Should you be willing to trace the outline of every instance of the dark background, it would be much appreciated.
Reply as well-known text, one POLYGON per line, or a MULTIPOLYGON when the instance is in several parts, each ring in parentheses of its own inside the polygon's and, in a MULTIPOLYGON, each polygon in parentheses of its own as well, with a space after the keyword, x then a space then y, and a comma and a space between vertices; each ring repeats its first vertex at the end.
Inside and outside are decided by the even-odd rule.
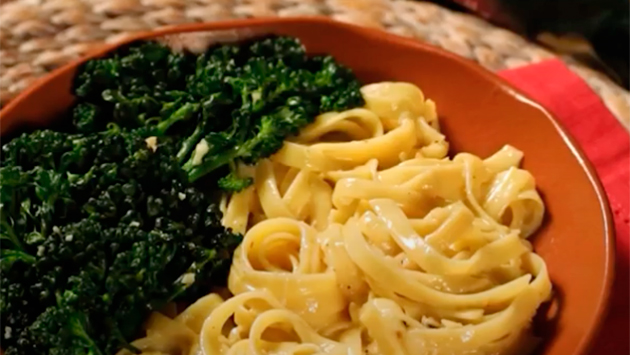
MULTIPOLYGON (((544 33, 552 35, 561 41, 570 38, 574 41, 577 37, 590 45, 590 51, 569 53, 575 58, 587 65, 605 73, 624 88, 629 89, 630 45, 630 0, 433 0, 433 2, 457 11, 472 13, 483 16, 489 21, 512 30, 535 41, 544 33)), ((560 50, 547 43, 551 49, 560 50)), ((563 46, 565 51, 567 46, 563 46)))

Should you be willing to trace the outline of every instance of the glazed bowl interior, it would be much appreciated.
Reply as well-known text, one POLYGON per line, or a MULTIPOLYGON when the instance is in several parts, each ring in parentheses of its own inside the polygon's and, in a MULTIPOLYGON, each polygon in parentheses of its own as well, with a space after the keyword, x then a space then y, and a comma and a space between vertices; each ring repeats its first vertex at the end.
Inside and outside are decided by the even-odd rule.
MULTIPOLYGON (((231 41, 271 33, 299 37, 311 53, 328 53, 353 69, 363 83, 392 80, 410 82, 419 86, 427 96, 436 102, 441 124, 454 152, 469 152, 485 158, 507 143, 523 151, 525 155, 523 167, 533 174, 547 207, 544 226, 533 239, 535 249, 546 261, 554 287, 554 300, 538 313, 535 331, 546 340, 540 353, 546 355, 585 355, 603 317, 612 282, 613 250, 611 220, 604 194, 594 172, 582 154, 549 113, 495 76, 467 61, 415 41, 323 19, 305 19, 260 19, 180 26, 140 35, 127 41, 168 36, 175 41, 190 35, 189 45, 204 48, 211 43, 231 41)), ((71 105, 73 98, 70 92, 73 75, 84 58, 53 73, 9 104, 0 114, 0 128, 5 137, 23 126, 46 126, 71 105)), ((99 56, 115 48, 112 44, 89 57, 99 56)))

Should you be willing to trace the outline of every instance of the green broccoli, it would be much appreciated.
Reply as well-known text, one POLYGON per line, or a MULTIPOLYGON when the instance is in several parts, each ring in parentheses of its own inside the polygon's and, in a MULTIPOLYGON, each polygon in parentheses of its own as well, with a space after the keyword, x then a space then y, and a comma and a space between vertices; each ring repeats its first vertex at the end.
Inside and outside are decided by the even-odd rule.
POLYGON ((294 135, 322 112, 343 110, 364 105, 359 84, 352 72, 328 56, 307 56, 302 44, 294 38, 270 36, 236 44, 214 46, 202 54, 178 53, 157 42, 134 43, 104 58, 88 61, 76 74, 73 90, 77 98, 63 129, 47 129, 28 132, 2 144, 0 170, 0 322, 6 330, 0 334, 5 354, 109 355, 124 347, 135 352, 129 342, 141 334, 140 328, 149 314, 171 302, 192 302, 215 287, 226 284, 232 253, 243 237, 222 226, 218 200, 222 192, 237 192, 252 184, 254 178, 237 174, 239 164, 252 164, 277 152, 287 137, 294 135))
MULTIPOLYGON (((212 133, 205 137, 201 144, 207 145, 209 149, 202 149, 203 157, 198 157, 199 152, 194 152, 189 160, 183 167, 191 181, 195 181, 201 177, 223 166, 228 165, 235 161, 242 161, 248 164, 254 163, 260 159, 268 157, 281 148, 285 137, 296 133, 299 128, 310 122, 312 116, 307 115, 309 102, 305 102, 298 97, 292 97, 287 100, 286 104, 270 114, 262 116, 256 127, 251 127, 245 123, 240 126, 234 126, 228 136, 222 136, 212 133)), ((227 179, 232 180, 236 179, 234 169, 227 179)), ((238 183, 235 187, 241 189, 246 186, 238 183)), ((222 187, 230 187, 225 182, 222 187)))
POLYGON ((128 347, 127 341, 137 336, 142 323, 151 310, 157 310, 174 299, 195 298, 210 290, 211 286, 224 284, 231 253, 241 239, 221 225, 217 202, 208 194, 191 185, 176 159, 174 146, 158 144, 155 151, 146 145, 135 151, 126 151, 128 141, 112 140, 101 149, 110 152, 128 152, 121 161, 96 165, 86 173, 69 172, 67 176, 55 171, 38 168, 23 173, 19 167, 2 167, 2 202, 3 232, 1 266, 3 287, 0 292, 2 324, 16 331, 10 338, 3 338, 8 354, 40 353, 67 350, 58 354, 111 354, 121 347, 128 347), (195 274, 196 287, 179 282, 182 274, 195 274))

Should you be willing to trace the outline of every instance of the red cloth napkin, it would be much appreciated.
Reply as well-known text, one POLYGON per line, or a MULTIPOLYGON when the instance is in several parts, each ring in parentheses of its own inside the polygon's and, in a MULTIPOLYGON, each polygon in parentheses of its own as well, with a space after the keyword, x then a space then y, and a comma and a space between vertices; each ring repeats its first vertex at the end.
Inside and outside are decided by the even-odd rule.
POLYGON ((610 113, 596 94, 577 75, 572 72, 559 60, 550 60, 536 64, 500 72, 501 76, 552 112, 560 121, 581 147, 594 166, 605 189, 615 218, 616 238, 616 277, 609 312, 591 355, 619 355, 630 354, 630 344, 628 338, 630 331, 629 282, 630 226, 629 222, 630 208, 630 137, 628 133, 615 117, 610 113))

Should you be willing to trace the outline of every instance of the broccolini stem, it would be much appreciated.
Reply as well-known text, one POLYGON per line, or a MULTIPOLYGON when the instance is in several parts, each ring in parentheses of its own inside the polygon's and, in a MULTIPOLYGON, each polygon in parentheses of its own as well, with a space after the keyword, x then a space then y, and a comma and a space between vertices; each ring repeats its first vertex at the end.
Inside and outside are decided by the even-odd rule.
POLYGON ((209 157, 197 166, 192 163, 193 157, 182 167, 187 172, 189 181, 193 182, 213 171, 225 165, 242 156, 256 146, 261 139, 257 136, 248 141, 244 144, 232 148, 225 152, 222 152, 221 155, 209 157))
POLYGON ((115 322, 108 318, 106 322, 110 330, 112 331, 114 338, 116 338, 119 342, 121 344, 120 347, 125 349, 134 354, 140 354, 141 352, 140 350, 131 344, 125 339, 120 330, 115 324, 115 322))
POLYGON ((189 119, 195 111, 199 108, 199 104, 193 103, 186 103, 181 107, 174 112, 169 118, 161 122, 157 126, 157 130, 160 135, 164 135, 171 126, 177 122, 189 119))
POLYGON ((85 314, 78 314, 69 321, 70 330, 72 330, 72 334, 80 338, 84 342, 86 347, 90 349, 89 355, 104 355, 98 346, 85 330, 84 323, 79 317, 84 316, 85 318, 85 314))
POLYGON ((194 277, 204 268, 207 263, 213 261, 217 256, 217 252, 213 249, 205 249, 205 254, 206 258, 202 261, 193 262, 189 267, 186 272, 177 279, 174 284, 176 286, 173 293, 168 297, 164 303, 166 304, 170 303, 174 301, 188 290, 192 283, 187 283, 185 280, 186 275, 190 274, 194 276, 192 280, 194 283, 194 277))
POLYGON ((199 124, 196 128, 192 135, 187 138, 183 143, 181 147, 176 156, 178 162, 183 163, 186 158, 200 140, 204 132, 203 128, 203 124, 199 124))
POLYGON ((220 153, 221 155, 210 158, 198 165, 195 165, 192 163, 193 157, 182 167, 188 174, 188 178, 190 182, 193 182, 213 171, 222 166, 226 165, 232 160, 239 156, 239 150, 236 146, 228 151, 220 153))
MULTIPOLYGON (((12 227, 4 219, 0 223, 0 239, 9 241, 14 247, 20 251, 25 253, 27 256, 26 250, 16 235, 12 227)), ((7 213, 2 211, 1 213, 7 213)))
POLYGON ((18 260, 21 260, 29 264, 33 264, 37 261, 35 257, 22 251, 14 250, 4 250, 0 256, 0 262, 4 263, 6 262, 10 264, 11 263, 18 260))

